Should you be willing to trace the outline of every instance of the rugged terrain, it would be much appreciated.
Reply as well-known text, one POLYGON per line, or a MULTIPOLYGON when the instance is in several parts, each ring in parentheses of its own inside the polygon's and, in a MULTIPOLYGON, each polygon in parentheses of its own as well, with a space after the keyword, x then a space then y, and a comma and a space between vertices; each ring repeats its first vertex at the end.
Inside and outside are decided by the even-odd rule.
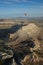
POLYGON ((26 19, 22 20, 18 20, 10 19, 12 20, 8 19, 9 20, 6 19, 4 20, 0 20, 0 65, 43 65, 43 22, 39 22, 38 20, 26 20, 28 19, 24 20, 26 19))

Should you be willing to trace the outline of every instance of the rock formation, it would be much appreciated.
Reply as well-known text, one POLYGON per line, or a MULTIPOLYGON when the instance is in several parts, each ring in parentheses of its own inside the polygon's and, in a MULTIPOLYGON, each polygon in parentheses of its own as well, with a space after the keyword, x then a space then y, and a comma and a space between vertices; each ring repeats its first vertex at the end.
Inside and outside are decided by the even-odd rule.
MULTIPOLYGON (((23 64, 23 65, 31 65, 34 64, 34 65, 39 62, 40 60, 39 60, 40 54, 39 53, 40 52, 41 48, 40 48, 40 44, 42 39, 40 41, 38 37, 40 37, 40 31, 41 31, 41 28, 40 27, 36 26, 36 24, 30 23, 29 24, 18 29, 18 27, 17 27, 17 31, 13 33, 9 33, 10 34, 10 36, 8 40, 5 40, 1 42, 1 45, 0 46, 1 46, 1 49, 0 49, 0 65, 2 65, 2 64, 6 65, 6 63, 9 63, 7 65, 11 65, 12 64, 12 65, 22 65, 23 64), (3 45, 5 43, 5 45, 3 45), (3 42, 3 44, 2 43, 3 42), (2 62, 2 61, 4 61, 2 62), (3 63, 1 64, 1 63, 3 63), (10 63, 12 63, 10 64, 10 63), (31 64, 31 63, 33 63, 31 64), (39 55, 38 54, 39 54, 39 55)), ((16 29, 14 28, 14 29, 16 29)), ((11 31, 11 29, 10 30, 11 31)), ((43 61, 43 60, 42 60, 43 61)))

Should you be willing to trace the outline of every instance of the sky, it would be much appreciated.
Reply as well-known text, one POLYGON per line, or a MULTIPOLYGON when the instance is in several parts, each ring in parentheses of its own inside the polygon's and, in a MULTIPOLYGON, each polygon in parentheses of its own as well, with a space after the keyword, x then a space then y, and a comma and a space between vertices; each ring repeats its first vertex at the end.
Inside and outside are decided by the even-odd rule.
POLYGON ((0 0, 0 18, 9 18, 20 17, 24 17, 26 16, 23 14, 27 13, 27 16, 26 17, 43 17, 43 0, 0 0))

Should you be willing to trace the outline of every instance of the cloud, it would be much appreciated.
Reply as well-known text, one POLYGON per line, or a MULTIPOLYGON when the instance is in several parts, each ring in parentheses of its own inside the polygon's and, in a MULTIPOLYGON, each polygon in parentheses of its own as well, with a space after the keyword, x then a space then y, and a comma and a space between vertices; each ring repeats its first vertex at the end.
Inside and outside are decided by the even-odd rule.
MULTIPOLYGON (((29 3, 36 4, 38 2, 35 0, 0 0, 0 3, 3 4, 10 4, 21 3, 29 3)), ((39 1, 38 3, 40 4, 39 1)))
POLYGON ((15 3, 15 0, 0 0, 0 3, 3 4, 11 4, 15 3))
POLYGON ((0 3, 5 4, 13 4, 23 2, 29 2, 31 0, 0 0, 0 3))

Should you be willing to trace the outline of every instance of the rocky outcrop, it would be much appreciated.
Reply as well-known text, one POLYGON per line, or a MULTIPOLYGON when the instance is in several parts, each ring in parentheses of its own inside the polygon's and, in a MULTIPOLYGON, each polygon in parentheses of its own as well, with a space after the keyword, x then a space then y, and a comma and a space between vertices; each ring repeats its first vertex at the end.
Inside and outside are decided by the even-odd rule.
POLYGON ((22 42, 22 41, 26 41, 29 40, 33 41, 34 45, 35 43, 35 48, 33 49, 39 49, 40 45, 40 43, 37 38, 40 34, 39 34, 41 29, 39 27, 32 23, 31 23, 26 26, 24 26, 15 33, 14 34, 10 34, 10 36, 11 42, 9 42, 9 46, 11 44, 15 46, 16 45, 22 42))
POLYGON ((3 49, 0 50, 0 65, 2 63, 3 65, 3 63, 6 59, 10 59, 13 58, 13 54, 12 50, 7 50, 3 48, 3 49))
MULTIPOLYGON (((41 28, 32 23, 27 25, 27 26, 24 26, 18 29, 18 26, 16 32, 14 32, 15 30, 13 31, 14 33, 10 34, 10 36, 8 40, 5 40, 3 42, 4 42, 3 44, 1 44, 1 46, 0 47, 2 46, 2 48, 0 49, 0 63, 3 63, 1 65, 3 64, 6 65, 6 63, 9 63, 7 65, 11 65, 12 64, 12 65, 22 65, 23 64, 23 65, 31 65, 34 64, 35 65, 36 63, 39 63, 39 62, 41 59, 39 60, 39 57, 41 57, 39 55, 41 55, 41 54, 39 54, 40 50, 42 49, 40 48, 40 43, 42 42, 38 38, 40 35, 41 28), (4 43, 6 44, 4 45, 4 43), (10 63, 12 63, 10 64, 10 63), (31 63, 33 63, 31 64, 31 63), (39 54, 39 55, 38 55, 39 54)), ((11 30, 10 31, 11 32, 11 30)), ((14 28, 15 29, 15 28, 14 28)), ((13 29, 12 29, 13 30, 13 29)), ((1 42, 2 43, 2 42, 1 42)), ((43 60, 42 60, 43 61, 43 60)))
POLYGON ((30 55, 32 54, 28 55, 26 55, 22 61, 21 60, 22 65, 43 65, 43 58, 40 58, 35 54, 30 55))

